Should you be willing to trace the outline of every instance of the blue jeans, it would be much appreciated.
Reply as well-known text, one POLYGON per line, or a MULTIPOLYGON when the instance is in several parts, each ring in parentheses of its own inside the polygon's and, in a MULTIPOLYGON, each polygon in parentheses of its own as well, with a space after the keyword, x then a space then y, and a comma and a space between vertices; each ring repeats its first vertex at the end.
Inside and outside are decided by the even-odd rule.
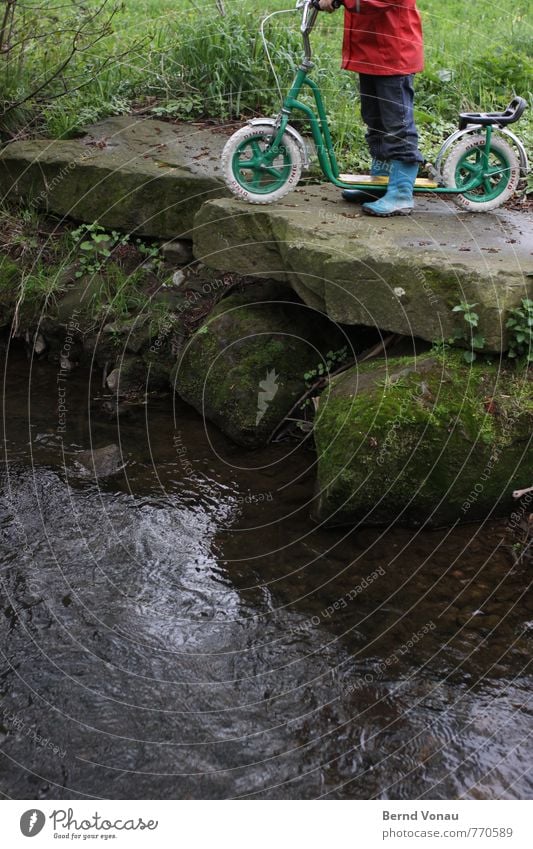
POLYGON ((414 100, 413 75, 398 75, 384 76, 359 74, 360 86, 361 114, 367 128, 366 138, 372 157, 378 160, 399 160, 411 163, 424 163, 424 158, 418 148, 418 135, 414 119, 414 100))

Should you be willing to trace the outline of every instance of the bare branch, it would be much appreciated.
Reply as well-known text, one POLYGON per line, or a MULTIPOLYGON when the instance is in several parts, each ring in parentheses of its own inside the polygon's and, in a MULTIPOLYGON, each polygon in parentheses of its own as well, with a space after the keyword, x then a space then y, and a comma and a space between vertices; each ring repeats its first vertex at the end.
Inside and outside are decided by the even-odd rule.
MULTIPOLYGON (((30 101, 54 100, 67 94, 73 93, 90 84, 113 62, 119 60, 132 51, 132 46, 121 53, 99 58, 95 64, 95 72, 78 84, 68 84, 64 74, 76 55, 89 52, 101 41, 113 32, 112 24, 121 6, 113 0, 103 0, 93 9, 80 18, 67 17, 63 26, 58 26, 55 14, 59 9, 73 7, 65 5, 50 7, 28 6, 19 0, 5 0, 6 6, 0 29, 0 50, 6 56, 5 73, 14 64, 18 72, 23 66, 28 45, 32 43, 57 44, 68 38, 69 46, 59 51, 58 64, 43 77, 35 79, 25 92, 18 92, 15 100, 5 98, 0 113, 2 118, 30 101), (35 12, 42 8, 41 24, 37 32, 31 28, 23 13, 27 11, 35 12), (17 41, 5 40, 7 32, 11 33, 14 27, 19 31, 17 41), (16 20, 15 7, 21 12, 21 21, 16 20), (58 93, 58 83, 62 89, 58 93), (54 25, 48 26, 52 21, 54 25)), ((133 46, 138 48, 145 44, 146 39, 142 39, 133 46)))

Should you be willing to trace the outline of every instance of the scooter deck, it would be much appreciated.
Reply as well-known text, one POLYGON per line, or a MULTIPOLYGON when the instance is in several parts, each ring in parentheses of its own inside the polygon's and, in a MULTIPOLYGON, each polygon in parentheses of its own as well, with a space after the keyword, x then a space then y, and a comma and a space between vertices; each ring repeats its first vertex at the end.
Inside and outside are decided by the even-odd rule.
MULTIPOLYGON (((385 186, 389 183, 389 178, 385 176, 378 176, 347 174, 341 174, 338 179, 344 183, 355 185, 376 186, 376 187, 385 186)), ((427 188, 429 189, 438 188, 439 184, 438 183, 427 178, 416 178, 415 187, 420 188, 427 188)))

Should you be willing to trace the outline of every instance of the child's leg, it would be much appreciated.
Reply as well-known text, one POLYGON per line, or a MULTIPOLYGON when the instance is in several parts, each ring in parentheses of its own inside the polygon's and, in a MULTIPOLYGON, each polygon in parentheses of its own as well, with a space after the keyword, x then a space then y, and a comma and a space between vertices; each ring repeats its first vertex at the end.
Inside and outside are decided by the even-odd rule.
POLYGON ((362 210, 369 214, 380 216, 402 215, 410 213, 414 206, 413 192, 419 165, 424 159, 418 148, 418 136, 414 119, 414 92, 412 75, 400 76, 375 77, 375 86, 379 99, 381 120, 384 130, 382 145, 383 155, 391 162, 388 186, 386 195, 378 201, 363 204, 362 210))
POLYGON ((383 130, 381 149, 385 159, 396 160, 412 163, 424 163, 424 158, 418 149, 418 135, 414 118, 414 98, 413 75, 397 75, 393 76, 373 76, 375 90, 380 111, 380 119, 383 130))
POLYGON ((372 75, 359 74, 360 100, 361 115, 363 120, 367 127, 367 131, 365 137, 373 160, 381 162, 386 158, 383 153, 382 144, 385 133, 385 130, 382 122, 379 95, 376 89, 375 81, 376 77, 372 75))

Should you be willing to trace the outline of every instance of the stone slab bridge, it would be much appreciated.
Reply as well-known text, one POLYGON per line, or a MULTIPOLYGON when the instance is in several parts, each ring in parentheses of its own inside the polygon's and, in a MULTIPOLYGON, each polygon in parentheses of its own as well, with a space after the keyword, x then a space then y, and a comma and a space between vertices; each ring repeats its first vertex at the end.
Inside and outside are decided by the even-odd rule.
POLYGON ((302 184, 280 202, 272 205, 249 205, 228 195, 220 177, 220 153, 229 131, 192 124, 176 125, 132 116, 108 119, 89 128, 79 139, 19 141, 10 144, 0 153, 0 193, 4 201, 18 201, 76 220, 161 239, 192 239, 195 257, 214 269, 280 280, 289 284, 305 302, 344 324, 362 324, 431 341, 449 338, 462 321, 452 308, 461 302, 476 303, 486 350, 499 351, 507 348, 505 323, 509 310, 519 305, 522 298, 533 298, 533 220, 529 214, 504 210, 478 215, 461 212, 453 203, 429 196, 418 200, 415 214, 407 218, 377 219, 364 216, 359 207, 345 203, 330 184, 302 184))

